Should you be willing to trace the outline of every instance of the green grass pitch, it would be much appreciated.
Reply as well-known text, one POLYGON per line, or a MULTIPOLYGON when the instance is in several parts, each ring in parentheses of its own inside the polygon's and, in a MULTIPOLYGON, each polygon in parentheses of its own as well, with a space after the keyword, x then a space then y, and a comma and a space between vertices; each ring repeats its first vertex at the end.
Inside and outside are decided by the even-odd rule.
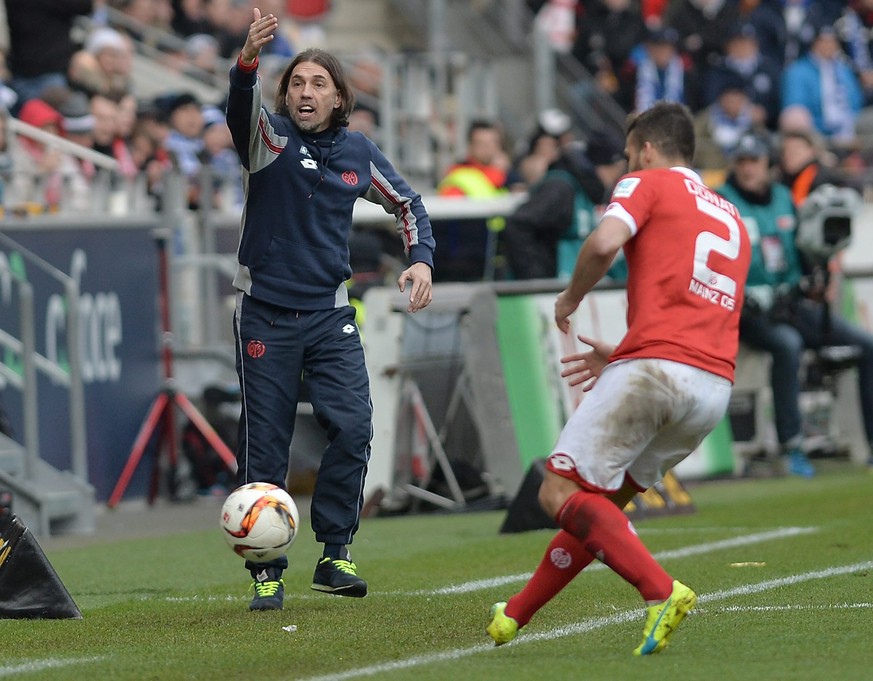
POLYGON ((43 542, 46 554, 85 616, 81 621, 0 620, 0 679, 256 679, 260 681, 297 679, 476 680, 576 679, 670 681, 873 680, 873 472, 838 462, 827 462, 813 481, 784 478, 699 483, 689 487, 697 509, 693 514, 638 521, 639 535, 672 574, 696 590, 701 599, 663 654, 642 659, 630 655, 638 643, 645 614, 637 592, 606 568, 592 566, 537 615, 512 644, 495 649, 483 631, 490 605, 515 593, 539 561, 552 531, 498 535, 504 512, 424 515, 365 519, 352 548, 361 575, 370 582, 370 595, 364 599, 348 599, 312 592, 308 586, 320 549, 307 527, 290 551, 284 612, 249 613, 248 577, 240 560, 227 547, 216 529, 184 532, 186 505, 176 506, 175 532, 159 537, 43 542))

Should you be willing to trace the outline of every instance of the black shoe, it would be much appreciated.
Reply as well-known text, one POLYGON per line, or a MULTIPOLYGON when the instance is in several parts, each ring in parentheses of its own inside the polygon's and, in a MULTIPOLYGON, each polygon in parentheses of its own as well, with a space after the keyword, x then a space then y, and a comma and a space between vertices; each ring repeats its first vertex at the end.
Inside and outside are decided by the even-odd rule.
POLYGON ((252 587, 255 594, 249 606, 249 610, 282 610, 284 598, 284 583, 281 578, 282 570, 275 568, 263 568, 257 571, 251 570, 254 581, 252 587))
POLYGON ((356 575, 357 566, 348 560, 324 557, 317 563, 311 588, 315 590, 336 595, 351 597, 364 597, 367 593, 367 582, 356 575))

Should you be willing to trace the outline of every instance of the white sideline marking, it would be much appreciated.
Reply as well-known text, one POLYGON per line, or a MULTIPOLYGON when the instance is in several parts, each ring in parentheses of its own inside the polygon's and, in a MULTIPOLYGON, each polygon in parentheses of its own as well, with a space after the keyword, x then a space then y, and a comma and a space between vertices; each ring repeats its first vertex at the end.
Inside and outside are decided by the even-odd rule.
POLYGON ((26 662, 15 665, 0 666, 0 677, 11 676, 23 673, 42 671, 47 669, 58 668, 76 664, 83 664, 97 661, 103 658, 98 656, 94 657, 72 659, 54 658, 26 662))
MULTIPOLYGON (((786 527, 764 532, 740 536, 724 540, 694 545, 676 549, 658 552, 652 555, 658 560, 687 557, 724 549, 740 547, 772 540, 816 532, 818 528, 810 527, 786 527)), ((496 587, 529 579, 533 573, 526 573, 473 581, 434 589, 405 592, 371 592, 371 595, 384 596, 426 596, 463 594, 496 587)), ((196 596, 165 597, 162 599, 169 602, 214 601, 231 601, 246 600, 248 597, 234 596, 208 596, 204 597, 196 596)), ((322 595, 293 595, 289 594, 285 597, 297 600, 306 600, 312 598, 322 599, 322 595)), ((601 563, 595 563, 588 567, 586 571, 605 569, 601 563)), ((153 600, 153 595, 143 595, 140 600, 153 600)))
POLYGON ((766 581, 702 595, 698 599, 699 604, 738 596, 748 595, 775 588, 793 585, 798 583, 815 579, 821 579, 852 572, 857 570, 873 568, 873 561, 868 561, 850 566, 836 567, 766 581))
MULTIPOLYGON (((408 658, 403 660, 358 668, 335 674, 314 677, 310 677, 305 681, 343 681, 354 678, 374 675, 446 661, 456 660, 493 649, 493 645, 481 644, 475 646, 408 658)), ((784 586, 851 573, 860 570, 873 569, 873 560, 850 565, 825 569, 757 583, 701 595, 698 602, 705 603, 724 599, 740 595, 748 595, 784 586)), ((523 636, 507 644, 512 646, 582 634, 611 625, 619 624, 639 619, 641 610, 638 608, 613 615, 594 618, 547 631, 523 636)))
MULTIPOLYGON (((813 610, 821 611, 828 610, 853 609, 868 609, 873 608, 873 603, 868 603, 849 603, 822 605, 792 605, 792 604, 777 606, 726 606, 714 609, 713 610, 721 613, 732 612, 773 612, 813 610)), ((705 609, 699 609, 694 611, 702 614, 709 611, 705 609)))
MULTIPOLYGON (((818 528, 804 527, 787 527, 769 531, 736 537, 720 541, 698 544, 677 549, 658 552, 652 555, 658 560, 687 557, 724 549, 750 545, 757 543, 815 532, 818 528)), ((519 574, 473 581, 431 590, 425 590, 413 593, 413 595, 446 595, 468 593, 480 590, 492 588, 516 582, 528 580, 533 573, 519 574)), ((599 563, 595 563, 586 570, 601 569, 606 567, 599 563)))

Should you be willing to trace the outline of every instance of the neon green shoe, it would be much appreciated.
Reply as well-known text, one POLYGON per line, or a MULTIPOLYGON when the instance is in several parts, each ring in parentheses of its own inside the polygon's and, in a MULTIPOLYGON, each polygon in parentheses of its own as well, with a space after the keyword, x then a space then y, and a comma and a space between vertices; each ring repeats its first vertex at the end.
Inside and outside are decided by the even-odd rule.
POLYGON ((506 606, 506 602, 500 602, 493 605, 490 612, 491 620, 486 628, 486 632, 491 636, 497 646, 507 643, 514 639, 519 629, 518 624, 516 620, 504 614, 506 606))
POLYGON ((642 642, 634 651, 634 655, 646 655, 658 653, 667 647, 670 637, 677 628, 685 616, 696 605, 697 597, 692 590, 678 581, 674 581, 671 596, 664 602, 648 607, 642 642))
POLYGON ((366 581, 357 576, 357 567, 355 563, 345 559, 333 559, 324 556, 317 564, 313 578, 311 589, 336 595, 352 597, 366 597, 368 586, 366 581))
POLYGON ((254 581, 251 587, 255 593, 249 609, 254 611, 275 610, 282 610, 284 598, 284 582, 281 578, 282 570, 277 568, 263 568, 251 571, 254 581))

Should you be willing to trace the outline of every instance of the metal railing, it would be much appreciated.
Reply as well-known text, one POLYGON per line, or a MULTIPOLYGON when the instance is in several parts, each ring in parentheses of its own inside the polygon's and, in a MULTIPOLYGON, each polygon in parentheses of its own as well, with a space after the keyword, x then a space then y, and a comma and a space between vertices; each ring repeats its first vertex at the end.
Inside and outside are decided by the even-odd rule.
MULTIPOLYGON (((9 144, 12 149, 20 143, 19 137, 26 138, 53 148, 76 159, 92 163, 98 171, 88 184, 87 205, 79 208, 77 212, 99 214, 131 214, 150 209, 152 202, 148 196, 146 175, 141 173, 132 178, 123 176, 119 171, 119 163, 112 157, 48 132, 7 115, 6 120, 9 132, 9 144)), ((7 196, 4 191, 3 206, 7 212, 23 214, 64 211, 70 210, 70 198, 65 192, 61 192, 59 206, 49 206, 42 200, 40 191, 45 175, 30 178, 33 182, 33 191, 28 196, 7 196)), ((10 176, 13 180, 18 173, 26 172, 13 167, 10 176)))
POLYGON ((0 277, 6 277, 17 285, 19 293, 19 339, 6 331, 0 330, 0 344, 19 357, 23 370, 21 376, 5 364, 0 362, 0 371, 10 384, 22 392, 23 400, 24 442, 26 453, 24 464, 25 479, 36 476, 37 461, 40 457, 39 426, 39 412, 37 394, 37 371, 41 372, 67 391, 69 403, 70 453, 70 469, 74 476, 83 482, 88 483, 84 387, 79 316, 79 286, 75 279, 64 273, 4 234, 0 233, 0 245, 9 252, 17 253, 26 261, 56 281, 64 292, 65 323, 68 367, 64 367, 36 351, 33 285, 10 266, 7 257, 0 259, 0 277))
MULTIPOLYGON (((469 90, 436 89, 432 96, 435 101, 449 102, 459 110, 449 154, 457 158, 464 153, 465 139, 456 135, 464 135, 470 118, 468 108, 486 100, 484 111, 503 124, 509 138, 519 142, 527 137, 538 113, 557 106, 570 114, 580 132, 586 137, 594 131, 622 131, 625 113, 609 95, 597 87, 591 75, 573 56, 555 53, 546 34, 535 26, 533 15, 523 0, 504 0, 474 4, 464 0, 392 0, 392 6, 428 35, 428 51, 447 60, 448 55, 463 54, 472 63, 479 59, 487 65, 477 82, 478 88, 469 90)), ((428 148, 421 145, 409 153, 417 158, 428 153, 428 148)), ((397 116, 404 114, 402 106, 397 116)))

